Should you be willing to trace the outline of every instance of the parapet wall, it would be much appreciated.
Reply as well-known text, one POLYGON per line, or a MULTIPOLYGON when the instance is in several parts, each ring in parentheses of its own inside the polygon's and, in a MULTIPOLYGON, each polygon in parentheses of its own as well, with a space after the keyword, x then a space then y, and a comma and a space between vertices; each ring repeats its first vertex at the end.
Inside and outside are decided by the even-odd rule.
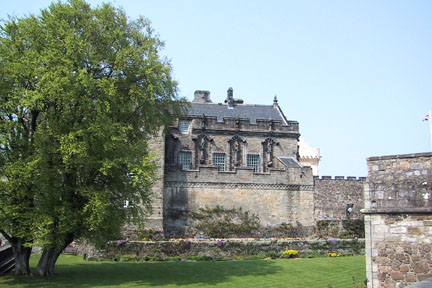
POLYGON ((320 177, 314 176, 314 215, 315 221, 324 220, 337 220, 347 218, 346 208, 347 210, 347 204, 353 204, 353 210, 350 216, 352 218, 364 218, 360 211, 363 207, 363 188, 366 177, 349 177, 337 176, 333 178, 330 176, 324 176, 320 177))

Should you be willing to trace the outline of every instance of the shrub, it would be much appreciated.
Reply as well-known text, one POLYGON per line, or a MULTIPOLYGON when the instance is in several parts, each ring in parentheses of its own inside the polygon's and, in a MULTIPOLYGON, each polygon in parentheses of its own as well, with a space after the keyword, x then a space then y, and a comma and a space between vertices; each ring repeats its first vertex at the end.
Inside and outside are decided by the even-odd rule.
POLYGON ((299 254, 297 250, 290 249, 285 251, 282 254, 282 258, 294 258, 298 257, 298 253, 299 254))
POLYGON ((191 261, 209 261, 213 260, 213 258, 209 256, 189 256, 185 259, 191 261))
POLYGON ((246 211, 242 211, 242 208, 226 209, 220 206, 217 206, 213 208, 205 207, 207 208, 200 208, 198 212, 189 212, 189 216, 196 224, 192 226, 197 232, 205 235, 211 238, 218 238, 241 237, 252 235, 260 226, 258 215, 250 214, 246 211))
POLYGON ((163 261, 164 259, 157 253, 152 257, 150 257, 150 260, 153 261, 163 261))
POLYGON ((281 257, 281 255, 277 253, 268 253, 264 255, 268 258, 274 259, 277 259, 281 257))

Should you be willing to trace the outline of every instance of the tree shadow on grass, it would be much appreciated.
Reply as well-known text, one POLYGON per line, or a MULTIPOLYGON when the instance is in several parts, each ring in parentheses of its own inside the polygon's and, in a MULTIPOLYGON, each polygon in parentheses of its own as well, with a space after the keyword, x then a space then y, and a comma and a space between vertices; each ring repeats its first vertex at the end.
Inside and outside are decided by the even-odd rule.
POLYGON ((29 287, 87 287, 110 286, 122 286, 126 287, 141 286, 178 286, 201 285, 212 285, 221 284, 225 282, 229 283, 232 277, 241 277, 248 278, 253 282, 254 277, 277 273, 282 269, 273 263, 273 261, 230 261, 222 262, 205 261, 201 262, 170 262, 136 263, 96 262, 83 262, 73 265, 65 265, 59 264, 56 268, 56 276, 46 278, 34 277, 28 277, 22 278, 12 277, 3 283, 10 286, 29 287))

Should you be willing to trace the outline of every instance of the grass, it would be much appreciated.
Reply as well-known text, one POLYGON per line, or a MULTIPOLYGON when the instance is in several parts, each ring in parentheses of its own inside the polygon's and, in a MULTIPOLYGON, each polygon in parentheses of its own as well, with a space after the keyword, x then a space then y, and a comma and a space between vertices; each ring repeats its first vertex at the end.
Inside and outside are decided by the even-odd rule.
MULTIPOLYGON (((128 263, 105 261, 101 262, 83 261, 81 256, 63 255, 58 260, 55 271, 56 275, 48 278, 32 277, 15 277, 10 274, 0 278, 0 286, 17 287, 122 287, 204 287, 297 287, 342 288, 353 287, 352 277, 355 277, 357 287, 361 287, 365 278, 365 256, 338 257, 332 258, 290 259, 242 261, 227 261, 219 262, 213 261, 191 262, 136 262, 128 263)), ((32 255, 31 260, 32 270, 36 266, 38 255, 32 255)))

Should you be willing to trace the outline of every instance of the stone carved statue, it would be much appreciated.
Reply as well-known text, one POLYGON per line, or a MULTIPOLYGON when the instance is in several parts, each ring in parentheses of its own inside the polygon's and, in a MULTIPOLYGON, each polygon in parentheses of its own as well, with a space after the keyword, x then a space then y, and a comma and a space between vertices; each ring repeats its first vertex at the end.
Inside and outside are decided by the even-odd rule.
POLYGON ((209 149, 210 145, 213 141, 213 139, 212 139, 206 135, 201 134, 196 138, 192 140, 195 142, 196 159, 196 163, 199 164, 207 164, 208 160, 208 156, 210 153, 209 149))
POLYGON ((280 144, 277 142, 272 138, 266 138, 264 142, 262 142, 263 148, 264 167, 264 171, 268 171, 266 170, 270 167, 273 167, 274 163, 274 146, 276 146, 280 144))
POLYGON ((230 145, 230 164, 232 170, 234 167, 238 167, 242 165, 242 153, 243 147, 242 149, 242 144, 247 142, 244 139, 238 136, 235 136, 229 141, 230 145))

